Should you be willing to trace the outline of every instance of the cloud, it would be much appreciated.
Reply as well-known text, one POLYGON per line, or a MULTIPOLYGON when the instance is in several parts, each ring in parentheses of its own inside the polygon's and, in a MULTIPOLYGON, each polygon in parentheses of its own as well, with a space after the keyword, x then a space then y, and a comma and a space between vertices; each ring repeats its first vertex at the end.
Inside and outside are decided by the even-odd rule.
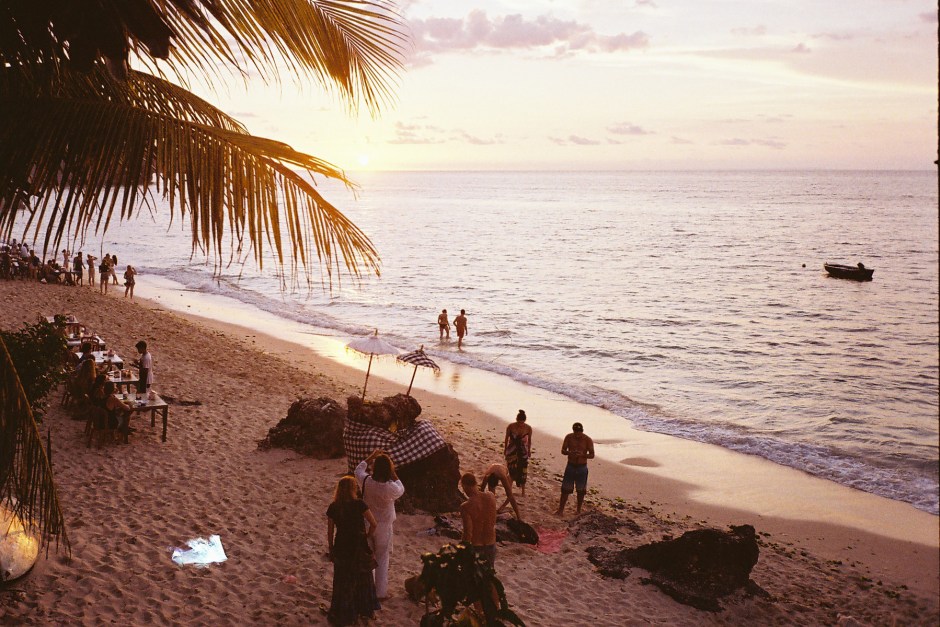
POLYGON ((739 146, 761 146, 776 149, 781 149, 785 148, 787 144, 778 140, 772 139, 755 139, 732 138, 716 142, 717 145, 738 147, 739 146))
POLYGON ((811 52, 811 49, 807 47, 804 43, 801 42, 791 50, 792 53, 803 54, 807 54, 811 52))
POLYGON ((395 135, 392 139, 388 140, 388 144, 405 145, 422 145, 452 143, 465 143, 473 145, 488 145, 501 144, 504 140, 502 136, 498 134, 492 139, 481 138, 461 129, 449 129, 431 124, 424 124, 397 122, 394 127, 395 135))
POLYGON ((600 141, 582 137, 577 135, 570 135, 566 138, 549 137, 549 140, 558 145, 579 145, 588 146, 601 144, 600 141))
POLYGON ((608 127, 607 131, 616 135, 630 135, 637 136, 654 134, 653 133, 637 125, 626 122, 622 122, 608 127))
POLYGON ((481 10, 473 10, 465 18, 434 18, 409 20, 415 46, 416 56, 413 63, 419 64, 426 61, 427 56, 435 53, 464 52, 479 50, 551 50, 556 57, 579 52, 613 53, 645 48, 649 46, 649 37, 640 30, 631 34, 623 33, 608 36, 599 34, 589 25, 573 21, 560 20, 549 16, 540 16, 533 19, 528 19, 519 14, 491 17, 481 10))
POLYGON ((658 5, 652 0, 635 0, 635 7, 643 7, 658 8, 658 5))
POLYGON ((767 32, 767 28, 763 25, 759 25, 752 27, 743 27, 733 28, 731 31, 732 34, 738 36, 764 36, 767 32))
POLYGON ((919 19, 923 22, 934 24, 938 23, 938 12, 925 12, 918 15, 919 19))
POLYGON ((681 145, 685 145, 694 144, 694 142, 690 140, 683 138, 672 136, 670 140, 672 144, 681 145))

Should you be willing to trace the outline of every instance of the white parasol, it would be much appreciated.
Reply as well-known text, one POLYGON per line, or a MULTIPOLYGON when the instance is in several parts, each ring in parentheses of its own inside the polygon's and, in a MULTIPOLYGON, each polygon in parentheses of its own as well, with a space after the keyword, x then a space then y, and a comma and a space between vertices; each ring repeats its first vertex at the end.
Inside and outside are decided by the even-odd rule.
POLYGON ((369 363, 367 369, 366 377, 363 389, 362 398, 364 400, 366 389, 371 368, 372 359, 376 355, 396 355, 400 352, 399 349, 378 337, 378 332, 376 328, 373 334, 352 340, 346 345, 347 349, 351 349, 361 353, 369 355, 369 363))
POLYGON ((416 365, 406 395, 410 397, 410 393, 418 366, 422 366, 431 368, 436 371, 440 370, 439 366, 431 359, 427 356, 422 345, 419 349, 396 357, 399 361, 416 365))

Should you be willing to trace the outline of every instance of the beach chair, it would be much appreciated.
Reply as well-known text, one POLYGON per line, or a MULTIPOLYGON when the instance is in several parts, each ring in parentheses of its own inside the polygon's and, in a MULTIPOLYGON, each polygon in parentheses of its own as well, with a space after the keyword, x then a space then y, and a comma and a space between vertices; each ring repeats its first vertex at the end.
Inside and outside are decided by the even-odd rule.
POLYGON ((85 434, 87 438, 86 448, 90 448, 92 440, 96 438, 96 447, 100 449, 102 442, 107 441, 114 442, 118 430, 110 427, 108 411, 101 407, 93 406, 88 409, 85 427, 85 434))

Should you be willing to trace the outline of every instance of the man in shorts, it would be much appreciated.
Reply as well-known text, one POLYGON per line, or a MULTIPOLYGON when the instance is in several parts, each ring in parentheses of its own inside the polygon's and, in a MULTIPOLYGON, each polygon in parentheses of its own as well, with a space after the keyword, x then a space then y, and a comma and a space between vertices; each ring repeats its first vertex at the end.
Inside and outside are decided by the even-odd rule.
POLYGON ((464 309, 460 309, 460 315, 454 319, 454 324, 458 337, 458 349, 462 348, 462 341, 464 336, 467 335, 467 320, 464 309))
POLYGON ((490 492, 483 492, 478 485, 474 474, 469 472, 462 475, 460 481, 461 487, 468 500, 461 504, 460 509, 463 525, 463 541, 472 545, 475 554, 485 560, 491 567, 495 567, 497 502, 495 495, 490 492))
POLYGON ((568 498, 573 491, 577 491, 577 514, 580 514, 586 490, 588 474, 587 460, 595 458, 595 454, 592 439, 583 433, 583 425, 577 421, 572 427, 572 433, 568 434, 564 439, 561 452, 569 458, 566 466, 562 482, 560 503, 556 515, 562 516, 568 498))

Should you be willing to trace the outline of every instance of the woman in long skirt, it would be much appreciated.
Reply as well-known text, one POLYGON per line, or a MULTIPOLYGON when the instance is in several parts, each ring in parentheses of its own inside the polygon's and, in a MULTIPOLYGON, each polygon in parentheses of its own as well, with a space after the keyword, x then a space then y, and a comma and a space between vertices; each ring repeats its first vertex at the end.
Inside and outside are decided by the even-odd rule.
POLYGON ((375 610, 380 609, 376 594, 372 571, 375 561, 368 540, 375 532, 377 523, 375 517, 359 496, 359 488, 355 477, 347 475, 341 478, 336 487, 333 501, 327 510, 328 524, 328 543, 330 558, 334 566, 333 586, 331 604, 327 617, 332 625, 350 625, 356 623, 360 616, 373 619, 375 610), (367 521, 369 526, 368 531, 364 528, 367 521))

